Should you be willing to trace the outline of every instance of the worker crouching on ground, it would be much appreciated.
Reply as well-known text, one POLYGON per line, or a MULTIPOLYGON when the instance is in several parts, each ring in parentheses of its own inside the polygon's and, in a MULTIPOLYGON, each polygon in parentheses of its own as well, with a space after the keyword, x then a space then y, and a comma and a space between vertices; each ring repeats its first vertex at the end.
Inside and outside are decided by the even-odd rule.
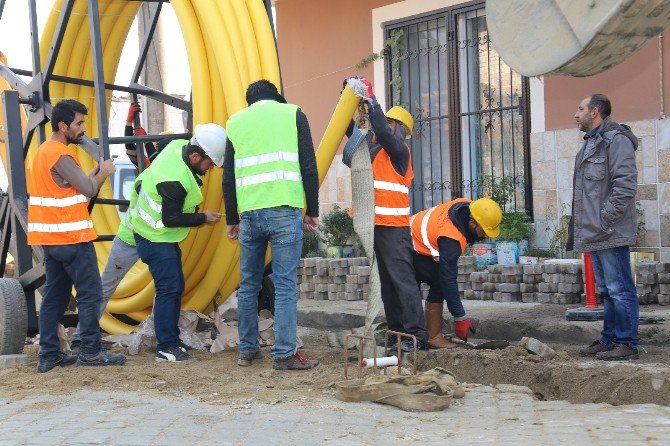
POLYGON ((131 199, 130 220, 139 256, 148 266, 154 281, 156 292, 153 310, 157 345, 156 361, 181 362, 191 359, 180 342, 178 322, 185 282, 182 268, 181 253, 178 243, 185 239, 192 227, 216 223, 222 218, 219 212, 208 210, 197 212, 197 208, 203 201, 201 190, 202 182, 201 177, 214 165, 222 167, 226 140, 226 131, 216 123, 197 125, 190 141, 177 139, 168 144, 145 171, 136 178, 131 199))
POLYGON ((442 332, 443 305, 446 300, 448 309, 454 319, 454 330, 457 337, 466 342, 470 332, 474 333, 474 327, 466 314, 460 299, 457 280, 457 261, 465 250, 467 245, 486 238, 495 238, 500 234, 499 226, 502 220, 502 212, 500 206, 494 201, 488 198, 482 198, 475 201, 460 198, 420 212, 412 216, 410 224, 414 249, 414 265, 417 281, 428 284, 430 288, 425 307, 425 317, 429 335, 428 345, 433 349, 457 347, 456 344, 445 339, 442 332))
POLYGON ((297 322, 297 269, 301 255, 303 231, 315 231, 318 226, 318 173, 308 120, 298 106, 287 103, 274 84, 266 80, 260 80, 249 85, 246 93, 247 107, 230 117, 227 124, 229 138, 225 158, 223 184, 228 238, 239 241, 241 281, 238 296, 239 366, 249 366, 254 359, 260 359, 258 321, 258 294, 261 289, 267 244, 271 244, 272 266, 275 289, 274 332, 276 341, 272 347, 273 368, 277 370, 305 370, 318 366, 318 361, 305 359, 297 350, 296 340, 297 322), (306 214, 303 219, 301 212, 306 200, 306 214))
POLYGON ((39 318, 40 344, 38 372, 47 372, 57 365, 65 366, 77 363, 88 366, 121 365, 125 364, 125 356, 111 353, 102 348, 98 316, 102 291, 95 250, 91 241, 97 238, 88 209, 88 200, 96 194, 103 183, 116 170, 111 160, 100 160, 99 166, 87 175, 82 170, 77 154, 67 145, 80 143, 86 130, 84 120, 87 110, 82 103, 72 100, 63 100, 54 106, 51 119, 53 135, 38 148, 34 158, 28 184, 29 197, 28 216, 28 244, 43 246, 46 272, 46 276, 39 318), (60 351, 57 327, 70 299, 73 284, 75 288, 81 335, 81 350, 79 355, 68 355, 60 351))
MULTIPOLYGON (((369 81, 362 79, 363 84, 368 88, 363 98, 367 105, 370 123, 373 133, 368 141, 371 159, 374 184, 375 225, 374 230, 374 248, 381 285, 381 295, 389 330, 412 334, 417 338, 417 349, 428 350, 428 334, 426 330, 422 305, 422 297, 417 283, 414 279, 415 275, 412 259, 412 249, 409 225, 410 212, 409 187, 414 177, 410 151, 406 141, 412 134, 414 121, 410 113, 400 106, 394 106, 385 115, 375 97, 372 86, 369 81)), ((406 351, 414 350, 412 341, 404 340, 401 347, 406 351)), ((397 338, 392 336, 389 342, 395 344, 397 338)))

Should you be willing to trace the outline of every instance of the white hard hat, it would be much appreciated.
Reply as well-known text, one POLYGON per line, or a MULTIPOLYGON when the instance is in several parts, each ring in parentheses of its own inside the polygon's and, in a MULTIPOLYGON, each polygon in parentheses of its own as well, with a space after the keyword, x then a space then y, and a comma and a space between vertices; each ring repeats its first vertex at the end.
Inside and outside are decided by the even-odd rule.
POLYGON ((222 167, 224 158, 224 154, 227 140, 227 135, 225 129, 220 125, 213 123, 208 123, 206 124, 200 124, 196 126, 192 137, 190 141, 190 145, 195 145, 201 147, 206 154, 211 158, 215 165, 222 167))

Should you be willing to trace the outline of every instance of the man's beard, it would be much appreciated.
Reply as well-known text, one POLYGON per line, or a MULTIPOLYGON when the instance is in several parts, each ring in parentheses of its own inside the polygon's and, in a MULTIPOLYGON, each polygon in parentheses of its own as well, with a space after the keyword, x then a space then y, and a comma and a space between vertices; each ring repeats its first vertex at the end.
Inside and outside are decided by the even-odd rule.
POLYGON ((78 137, 72 138, 67 137, 68 144, 80 144, 84 135, 84 133, 82 133, 77 136, 78 137))

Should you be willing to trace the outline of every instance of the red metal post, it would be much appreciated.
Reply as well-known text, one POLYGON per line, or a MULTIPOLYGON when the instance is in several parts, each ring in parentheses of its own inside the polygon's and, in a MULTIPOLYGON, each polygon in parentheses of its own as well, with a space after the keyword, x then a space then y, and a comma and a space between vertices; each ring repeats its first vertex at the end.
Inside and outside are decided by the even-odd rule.
POLYGON ((586 308, 595 308, 597 307, 595 291, 595 280, 591 257, 589 252, 585 252, 583 255, 583 264, 585 285, 586 303, 586 308))

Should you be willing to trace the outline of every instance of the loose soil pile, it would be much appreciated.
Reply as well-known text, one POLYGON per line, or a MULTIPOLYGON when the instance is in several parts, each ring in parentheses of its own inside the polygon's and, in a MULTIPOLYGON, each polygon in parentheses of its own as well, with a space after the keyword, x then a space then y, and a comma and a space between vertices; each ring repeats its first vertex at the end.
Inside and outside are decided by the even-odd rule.
MULTIPOLYGON (((196 360, 181 364, 155 363, 153 351, 129 357, 124 367, 58 367, 46 374, 36 374, 37 346, 27 346, 24 352, 28 355, 29 365, 0 369, 0 398, 9 401, 41 394, 67 394, 86 389, 109 391, 119 390, 176 396, 188 395, 212 404, 243 405, 251 402, 272 404, 290 401, 329 399, 333 392, 330 383, 343 379, 342 350, 327 346, 325 331, 303 330, 300 334, 305 343, 305 355, 311 359, 317 359, 322 363, 316 369, 304 372, 279 372, 271 370, 270 349, 263 349, 264 358, 245 368, 237 366, 237 350, 228 350, 215 354, 196 351, 192 353, 196 360)), ((576 353, 578 346, 559 347, 552 345, 559 353, 556 358, 548 362, 518 347, 489 351, 460 349, 419 353, 419 369, 424 370, 439 366, 454 372, 460 382, 491 384, 507 383, 528 386, 540 399, 564 399, 575 403, 600 402, 615 404, 650 403, 670 406, 670 355, 667 347, 655 347, 646 353, 641 352, 642 359, 634 363, 610 364, 579 358, 576 353)))

